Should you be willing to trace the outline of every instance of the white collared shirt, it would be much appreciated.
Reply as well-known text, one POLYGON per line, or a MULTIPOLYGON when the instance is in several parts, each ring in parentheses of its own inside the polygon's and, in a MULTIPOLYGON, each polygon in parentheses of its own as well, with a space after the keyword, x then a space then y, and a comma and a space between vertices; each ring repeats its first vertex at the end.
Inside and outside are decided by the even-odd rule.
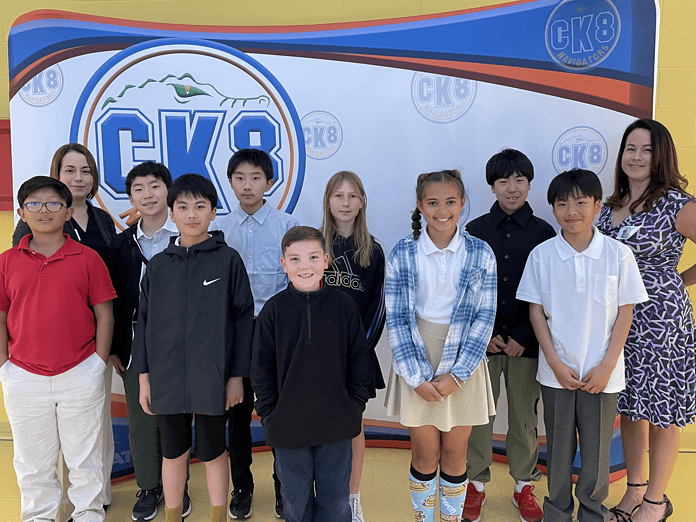
MULTIPOLYGON (((648 297, 632 251, 620 242, 603 235, 593 226, 593 238, 588 248, 579 253, 566 242, 561 233, 536 247, 529 256, 517 292, 517 299, 542 305, 544 310, 555 349, 560 359, 574 370, 582 379, 590 369, 600 364, 607 351, 619 306, 647 301, 648 297)), ((542 385, 554 388, 562 388, 540 349, 537 379, 542 385)), ((625 388, 624 360, 622 351, 604 393, 615 393, 625 388)))
POLYGON ((151 237, 145 234, 141 227, 142 223, 142 219, 139 220, 136 231, 136 239, 139 244, 143 254, 148 261, 156 254, 161 252, 168 246, 171 237, 179 234, 178 230, 168 216, 163 226, 151 237))
POLYGON ((467 255, 466 248, 460 248, 463 242, 462 234, 456 233, 447 247, 439 249, 428 236, 427 231, 423 231, 418 241, 417 259, 418 275, 418 281, 415 307, 417 316, 430 322, 449 325, 457 292, 457 287, 461 270, 465 263, 467 255))
MULTIPOLYGON (((142 217, 138 222, 136 230, 136 240, 144 256, 149 261, 155 255, 163 251, 169 244, 170 238, 179 234, 179 231, 168 216, 163 226, 151 237, 147 236, 143 231, 141 227, 142 221, 142 217)), ((146 268, 146 264, 142 262, 141 267, 140 281, 142 281, 146 268)))
POLYGON ((254 317, 258 316, 263 306, 268 299, 287 286, 288 280, 280 264, 280 260, 282 256, 281 241, 286 232, 291 228, 299 224, 295 218, 270 206, 266 201, 263 206, 252 215, 248 215, 240 206, 228 215, 217 219, 210 225, 210 230, 222 230, 227 244, 238 252, 242 258, 248 275, 255 304, 254 317))

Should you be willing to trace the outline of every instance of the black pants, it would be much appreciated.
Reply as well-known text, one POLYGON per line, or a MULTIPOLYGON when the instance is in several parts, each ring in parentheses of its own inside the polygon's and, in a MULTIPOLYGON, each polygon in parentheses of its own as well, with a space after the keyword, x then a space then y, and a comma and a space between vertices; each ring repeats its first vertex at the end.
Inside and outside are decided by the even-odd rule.
MULTIPOLYGON (((244 394, 243 402, 230 409, 228 413, 229 447, 230 466, 232 483, 235 490, 242 489, 249 489, 253 484, 253 476, 250 468, 252 461, 252 449, 251 418, 254 405, 254 397, 249 378, 243 378, 244 394)), ((277 491, 280 485, 276 472, 275 457, 273 478, 277 491)))

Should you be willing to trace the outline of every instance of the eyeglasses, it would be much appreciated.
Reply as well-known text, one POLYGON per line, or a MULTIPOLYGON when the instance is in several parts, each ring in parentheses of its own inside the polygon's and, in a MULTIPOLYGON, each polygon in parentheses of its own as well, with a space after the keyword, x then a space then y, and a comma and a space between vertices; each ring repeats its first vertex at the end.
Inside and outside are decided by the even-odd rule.
POLYGON ((47 211, 52 213, 59 212, 66 204, 59 202, 48 202, 44 203, 40 202, 27 202, 24 206, 26 210, 32 213, 37 213, 41 211, 45 207, 47 211))

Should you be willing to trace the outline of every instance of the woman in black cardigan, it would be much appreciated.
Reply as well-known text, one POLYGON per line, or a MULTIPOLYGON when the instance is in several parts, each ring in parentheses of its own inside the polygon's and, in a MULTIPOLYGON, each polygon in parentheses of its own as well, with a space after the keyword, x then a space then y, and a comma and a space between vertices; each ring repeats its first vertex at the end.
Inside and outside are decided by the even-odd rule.
MULTIPOLYGON (((50 176, 61 181, 67 185, 73 196, 73 216, 64 226, 64 232, 68 234, 75 240, 95 250, 107 262, 108 249, 111 241, 116 236, 116 231, 114 221, 108 213, 101 209, 94 207, 89 201, 97 192, 99 179, 95 160, 87 148, 77 143, 71 143, 60 147, 55 153, 52 160, 50 171, 50 176)), ((16 246, 24 235, 30 233, 28 225, 20 220, 15 229, 11 243, 16 246)))

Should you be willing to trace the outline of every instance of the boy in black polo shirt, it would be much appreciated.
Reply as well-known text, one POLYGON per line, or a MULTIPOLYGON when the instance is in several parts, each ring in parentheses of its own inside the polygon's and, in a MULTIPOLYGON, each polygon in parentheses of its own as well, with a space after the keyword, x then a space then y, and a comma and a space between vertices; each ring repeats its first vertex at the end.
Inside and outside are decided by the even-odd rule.
MULTIPOLYGON (((541 474, 536 468, 538 455, 536 406, 540 395, 540 388, 536 378, 539 346, 530 322, 528 303, 517 300, 515 296, 527 258, 535 246, 556 235, 554 229, 545 221, 536 217, 526 200, 534 174, 533 166, 525 154, 513 149, 506 149, 490 158, 486 166, 486 179, 497 199, 488 213, 468 223, 466 227, 470 234, 487 242, 495 253, 498 269, 498 299, 495 326, 487 350, 491 380, 496 404, 500 393, 500 373, 505 377, 508 406, 508 431, 506 439, 506 451, 511 475, 516 481, 513 503, 520 509, 521 519, 527 522, 540 522, 544 515, 536 500, 530 482, 540 480, 541 474)), ((494 416, 487 425, 474 426, 469 441, 467 453, 467 473, 472 487, 468 487, 462 519, 478 522, 485 497, 484 483, 491 481, 489 467, 492 463, 492 438, 494 416)))

